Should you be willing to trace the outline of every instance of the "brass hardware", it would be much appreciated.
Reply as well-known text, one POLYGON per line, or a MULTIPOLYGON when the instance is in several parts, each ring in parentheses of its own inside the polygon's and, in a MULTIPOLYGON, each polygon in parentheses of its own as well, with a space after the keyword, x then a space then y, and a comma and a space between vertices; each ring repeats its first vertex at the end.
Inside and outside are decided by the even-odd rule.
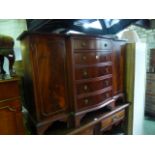
POLYGON ((85 76, 89 75, 88 74, 88 73, 85 69, 83 72, 84 77, 85 76))
POLYGON ((88 86, 86 85, 84 85, 84 89, 85 91, 88 90, 88 86))
POLYGON ((5 107, 1 107, 0 110, 5 109, 7 109, 14 112, 16 111, 16 109, 9 106, 3 106, 5 107))
POLYGON ((87 104, 88 104, 89 100, 88 99, 84 99, 84 103, 87 104))
POLYGON ((85 41, 84 43, 83 41, 81 45, 83 46, 81 47, 83 47, 87 46, 86 45, 85 41))
POLYGON ((85 60, 88 58, 86 56, 82 56, 82 59, 85 60))
POLYGON ((99 55, 96 55, 96 59, 99 59, 99 55))

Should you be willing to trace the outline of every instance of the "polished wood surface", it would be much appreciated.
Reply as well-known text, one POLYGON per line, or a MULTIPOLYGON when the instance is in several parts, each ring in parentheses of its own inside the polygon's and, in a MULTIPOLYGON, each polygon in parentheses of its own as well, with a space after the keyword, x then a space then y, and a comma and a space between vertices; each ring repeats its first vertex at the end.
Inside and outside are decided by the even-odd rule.
POLYGON ((111 111, 107 111, 101 110, 99 113, 98 110, 96 114, 96 112, 92 113, 87 117, 85 118, 87 119, 83 119, 83 121, 84 123, 78 128, 68 132, 67 134, 70 135, 76 135, 86 133, 84 132, 89 131, 88 134, 93 131, 92 130, 93 128, 94 130, 96 125, 96 131, 97 130, 95 134, 102 134, 101 132, 119 121, 123 120, 124 116, 125 118, 124 112, 129 105, 127 102, 126 104, 117 107, 111 111), (116 120, 112 119, 114 120, 111 119, 116 117, 117 115, 117 120, 115 119, 116 120))
POLYGON ((103 50, 101 49, 106 50, 108 50, 112 48, 112 44, 111 44, 110 40, 104 39, 94 38, 96 37, 92 38, 88 37, 83 37, 83 38, 81 37, 77 38, 79 37, 74 37, 74 41, 73 46, 74 49, 97 49, 101 50, 99 49, 103 50))
MULTIPOLYGON (((35 129, 37 134, 43 134, 57 121, 62 121, 67 124, 67 127, 74 128, 80 127, 82 123, 82 119, 90 112, 106 108, 113 110, 118 100, 124 99, 124 91, 123 87, 124 77, 124 46, 125 42, 94 36, 90 36, 78 35, 68 36, 49 34, 28 33, 21 37, 20 38, 22 47, 23 47, 22 51, 24 71, 25 106, 28 111, 32 125, 35 129)), ((96 128, 86 129, 83 133, 87 134, 96 132, 96 128)))
POLYGON ((124 91, 124 83, 125 67, 125 61, 124 63, 125 57, 125 44, 127 44, 123 41, 115 41, 113 49, 114 50, 113 55, 113 72, 112 70, 113 74, 113 91, 114 95, 116 95, 120 93, 123 93, 124 91))
MULTIPOLYGON (((80 126, 80 119, 89 111, 94 110, 94 106, 99 107, 102 105, 107 105, 107 101, 112 99, 115 96, 119 96, 119 94, 124 93, 124 61, 125 41, 116 41, 109 39, 95 37, 83 36, 76 36, 74 35, 67 39, 66 43, 67 47, 68 55, 69 60, 68 61, 69 75, 68 73, 69 81, 69 89, 71 94, 70 100, 72 104, 71 107, 75 114, 75 118, 74 120, 75 126, 80 126), (83 114, 80 117, 79 113, 83 114), (111 88, 108 90, 106 89, 111 88)), ((110 105, 112 109, 115 105, 114 103, 110 105)))
POLYGON ((88 81, 85 82, 81 81, 81 83, 76 85, 77 90, 77 94, 81 94, 95 91, 100 90, 104 88, 106 88, 112 85, 112 76, 108 76, 110 77, 105 79, 103 78, 91 81, 90 82, 88 81))
POLYGON ((65 41, 63 37, 55 35, 33 35, 33 34, 26 37, 21 41, 21 45, 25 47, 22 51, 23 62, 24 70, 24 78, 25 100, 25 106, 28 110, 32 123, 35 127, 38 134, 43 134, 44 131, 51 125, 53 121, 61 119, 66 119, 67 115, 68 106, 67 95, 67 83, 65 75, 66 75, 66 58, 65 41))
POLYGON ((25 134, 25 131, 23 121, 23 115, 21 111, 22 108, 21 101, 20 93, 19 88, 19 79, 15 78, 8 80, 0 80, 0 134, 3 135, 18 135, 25 134))
POLYGON ((75 60, 75 64, 84 65, 92 65, 97 63, 101 63, 105 61, 107 61, 107 62, 112 60, 112 54, 110 50, 110 52, 104 51, 106 52, 95 51, 97 52, 91 51, 86 51, 88 52, 84 51, 79 51, 81 52, 75 52, 74 54, 75 60))

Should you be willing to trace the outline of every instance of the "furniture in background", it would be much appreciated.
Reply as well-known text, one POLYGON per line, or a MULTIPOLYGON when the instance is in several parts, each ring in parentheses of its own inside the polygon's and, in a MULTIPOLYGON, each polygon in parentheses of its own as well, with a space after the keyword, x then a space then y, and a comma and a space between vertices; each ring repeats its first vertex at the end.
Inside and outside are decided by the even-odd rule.
POLYGON ((155 49, 150 49, 149 64, 149 70, 146 75, 146 97, 145 112, 146 115, 153 116, 154 118, 155 114, 155 49))
POLYGON ((154 118, 155 114, 155 73, 153 73, 149 72, 151 73, 147 73, 146 88, 146 98, 145 111, 146 115, 153 116, 154 118))
POLYGON ((14 78, 6 80, 0 80, 0 134, 3 135, 18 135, 25 134, 25 131, 23 121, 22 109, 20 92, 19 85, 19 78, 15 77, 14 78))
POLYGON ((25 32, 18 37, 21 43, 24 73, 24 81, 25 106, 28 111, 29 124, 36 134, 94 134, 100 134, 118 124, 126 124, 127 120, 126 116, 128 104, 126 101, 124 91, 124 62, 125 42, 119 40, 109 39, 97 36, 77 35, 73 35, 69 36, 65 35, 48 34, 25 32))

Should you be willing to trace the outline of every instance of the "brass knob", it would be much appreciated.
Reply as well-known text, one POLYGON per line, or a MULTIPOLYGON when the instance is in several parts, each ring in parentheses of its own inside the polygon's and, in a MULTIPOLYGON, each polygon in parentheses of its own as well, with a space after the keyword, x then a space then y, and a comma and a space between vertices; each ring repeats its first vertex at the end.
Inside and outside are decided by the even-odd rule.
POLYGON ((81 45, 83 46, 81 47, 83 47, 87 46, 86 45, 85 41, 84 43, 83 41, 81 45))
POLYGON ((89 100, 88 99, 84 99, 84 103, 87 104, 89 103, 89 100))
POLYGON ((82 60, 86 60, 88 58, 86 56, 82 56, 82 60))
POLYGON ((85 76, 89 75, 88 74, 88 73, 85 69, 83 72, 84 77, 85 76))
POLYGON ((96 55, 96 59, 99 59, 99 55, 96 55))
POLYGON ((86 92, 88 90, 88 86, 87 85, 83 85, 85 86, 83 87, 86 92))

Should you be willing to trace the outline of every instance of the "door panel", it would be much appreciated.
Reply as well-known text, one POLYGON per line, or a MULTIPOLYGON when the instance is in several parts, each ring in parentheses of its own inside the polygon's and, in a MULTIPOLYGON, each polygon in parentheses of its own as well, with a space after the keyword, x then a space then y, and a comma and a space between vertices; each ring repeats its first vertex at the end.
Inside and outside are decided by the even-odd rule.
POLYGON ((38 61, 37 64, 37 69, 39 81, 38 88, 39 86, 40 99, 39 97, 41 104, 41 115, 44 116, 49 116, 66 110, 65 92, 65 45, 64 40, 56 40, 55 38, 54 42, 52 39, 42 38, 44 39, 38 40, 43 43, 41 44, 37 43, 36 56, 38 61))

